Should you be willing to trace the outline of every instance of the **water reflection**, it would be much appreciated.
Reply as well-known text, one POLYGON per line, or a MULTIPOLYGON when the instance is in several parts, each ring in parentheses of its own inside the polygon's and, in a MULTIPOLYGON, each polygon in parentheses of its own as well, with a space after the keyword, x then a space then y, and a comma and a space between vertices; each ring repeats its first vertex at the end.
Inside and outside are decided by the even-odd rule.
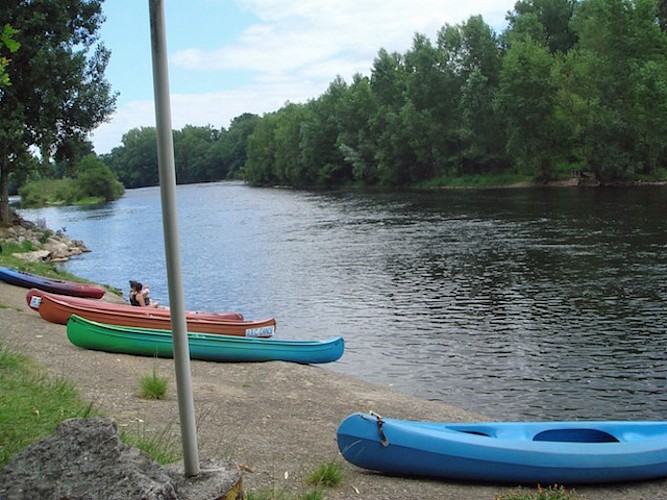
MULTIPOLYGON (((179 186, 178 193, 186 306, 193 309, 240 310, 250 317, 277 316, 279 323, 278 335, 285 338, 324 338, 341 334, 347 338, 347 354, 331 368, 427 398, 436 399, 504 419, 629 418, 664 418, 667 338, 663 319, 667 238, 663 210, 667 196, 666 188, 570 190, 491 190, 420 193, 313 193, 252 189, 236 183, 179 186)), ((125 289, 129 278, 145 279, 160 302, 167 302, 159 193, 155 188, 130 191, 122 200, 98 207, 66 207, 24 211, 28 219, 44 218, 51 228, 66 227, 70 236, 84 241, 94 251, 66 265, 77 274, 125 289)))

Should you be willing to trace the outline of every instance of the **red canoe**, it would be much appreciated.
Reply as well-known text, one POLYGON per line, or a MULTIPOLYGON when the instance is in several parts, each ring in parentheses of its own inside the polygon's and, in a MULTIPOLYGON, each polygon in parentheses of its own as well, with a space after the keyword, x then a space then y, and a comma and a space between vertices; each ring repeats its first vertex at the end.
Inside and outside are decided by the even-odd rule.
MULTIPOLYGON (((42 292, 38 290, 30 290, 26 298, 30 307, 37 310, 42 318, 50 322, 60 324, 66 324, 72 314, 101 323, 136 327, 171 330, 170 311, 165 309, 141 307, 90 300, 80 299, 75 299, 42 292)), ((256 321, 245 321, 239 313, 231 313, 186 312, 187 330, 192 332, 266 338, 272 336, 275 331, 276 323, 274 318, 256 321)))
POLYGON ((105 289, 97 285, 73 282, 54 278, 46 277, 25 272, 0 266, 0 279, 8 283, 26 288, 36 288, 44 291, 63 295, 79 297, 85 297, 99 299, 106 293, 105 289))

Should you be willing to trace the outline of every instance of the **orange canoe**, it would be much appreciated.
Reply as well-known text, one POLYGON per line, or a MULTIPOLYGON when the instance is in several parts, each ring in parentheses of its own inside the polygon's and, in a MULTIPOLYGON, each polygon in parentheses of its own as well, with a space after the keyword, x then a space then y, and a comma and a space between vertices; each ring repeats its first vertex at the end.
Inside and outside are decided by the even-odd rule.
MULTIPOLYGON (((126 311, 135 314, 143 314, 151 316, 162 316, 169 317, 170 313, 169 309, 163 308, 141 308, 127 304, 112 303, 107 301, 95 300, 78 297, 66 296, 59 294, 50 293, 39 289, 33 288, 27 293, 26 298, 28 304, 34 311, 39 311, 39 306, 41 301, 41 297, 48 296, 71 305, 97 309, 108 311, 126 311)), ((243 314, 236 312, 222 312, 216 313, 212 312, 190 311, 186 311, 186 317, 215 320, 219 319, 244 320, 243 314)))
MULTIPOLYGON (((50 322, 60 324, 66 324, 72 314, 97 322, 117 325, 168 330, 171 330, 170 313, 168 309, 149 308, 82 299, 75 299, 42 292, 38 290, 29 290, 27 298, 30 307, 37 310, 42 318, 50 322)), ((222 313, 188 312, 186 314, 187 330, 192 332, 266 338, 273 336, 276 326, 275 318, 270 318, 265 320, 251 321, 240 319, 238 313, 222 313)))

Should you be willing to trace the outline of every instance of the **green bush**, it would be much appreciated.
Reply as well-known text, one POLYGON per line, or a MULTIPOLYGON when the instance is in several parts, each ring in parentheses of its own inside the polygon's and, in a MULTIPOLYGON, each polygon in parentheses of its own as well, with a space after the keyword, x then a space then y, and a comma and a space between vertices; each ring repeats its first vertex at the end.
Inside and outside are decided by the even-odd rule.
POLYGON ((80 163, 76 182, 79 193, 79 199, 92 198, 100 198, 106 201, 110 201, 120 198, 124 193, 124 187, 117 179, 107 165, 100 160, 93 154, 83 157, 80 163))
POLYGON ((75 181, 71 179, 40 179, 42 180, 31 181, 25 184, 20 188, 19 193, 21 197, 21 205, 24 207, 37 207, 50 204, 67 203, 74 203, 78 197, 78 188, 75 181))
POLYGON ((58 179, 45 179, 30 181, 23 185, 19 190, 22 207, 37 207, 56 204, 67 204, 86 203, 104 201, 110 201, 120 198, 124 193, 124 187, 106 165, 93 154, 83 157, 78 166, 78 173, 75 179, 68 178, 58 179))

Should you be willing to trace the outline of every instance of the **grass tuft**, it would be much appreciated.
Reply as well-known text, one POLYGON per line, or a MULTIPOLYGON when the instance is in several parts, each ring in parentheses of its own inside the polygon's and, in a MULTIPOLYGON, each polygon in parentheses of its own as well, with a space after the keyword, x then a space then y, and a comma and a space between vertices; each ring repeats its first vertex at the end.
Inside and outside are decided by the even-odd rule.
POLYGON ((140 394, 142 398, 153 400, 159 400, 165 398, 168 385, 168 379, 164 377, 159 376, 154 367, 152 374, 142 376, 140 380, 140 394))
POLYGON ((324 487, 333 488, 339 486, 343 478, 342 468, 340 464, 334 462, 330 462, 322 465, 308 476, 307 483, 318 487, 324 487))
POLYGON ((179 460, 182 456, 180 444, 177 437, 172 431, 171 426, 169 426, 161 431, 153 432, 148 431, 144 428, 136 431, 125 431, 121 433, 121 440, 128 445, 136 447, 150 456, 159 464, 163 465, 173 463, 179 460))

